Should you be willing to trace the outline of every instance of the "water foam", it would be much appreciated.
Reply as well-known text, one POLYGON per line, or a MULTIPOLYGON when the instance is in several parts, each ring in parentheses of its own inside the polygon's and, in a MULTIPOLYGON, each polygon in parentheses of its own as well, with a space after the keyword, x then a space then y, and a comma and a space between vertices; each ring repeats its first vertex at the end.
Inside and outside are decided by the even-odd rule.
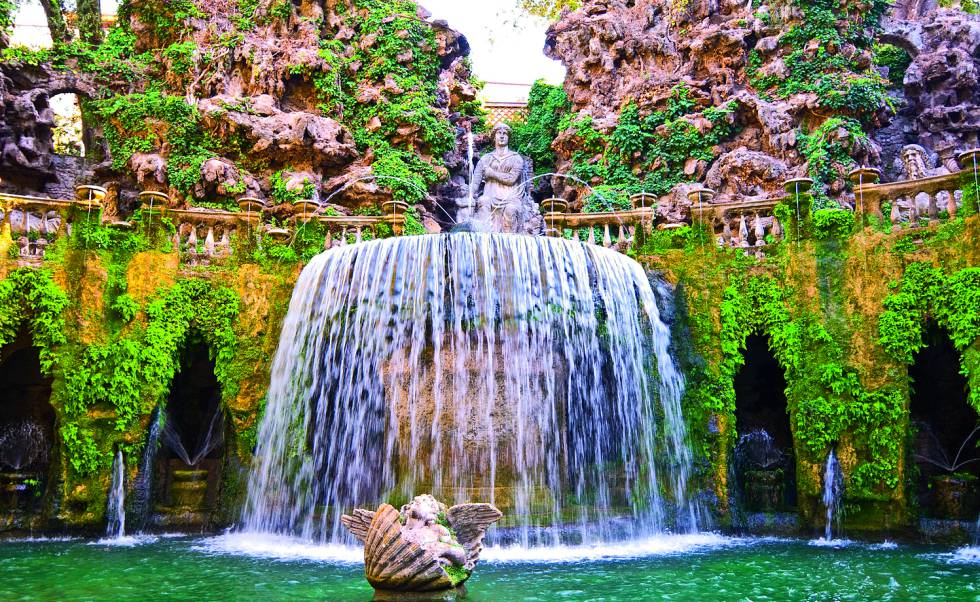
POLYGON ((211 554, 245 556, 284 561, 309 561, 344 564, 354 564, 363 562, 363 548, 338 544, 318 545, 299 538, 281 535, 233 532, 199 541, 191 548, 195 551, 211 554))

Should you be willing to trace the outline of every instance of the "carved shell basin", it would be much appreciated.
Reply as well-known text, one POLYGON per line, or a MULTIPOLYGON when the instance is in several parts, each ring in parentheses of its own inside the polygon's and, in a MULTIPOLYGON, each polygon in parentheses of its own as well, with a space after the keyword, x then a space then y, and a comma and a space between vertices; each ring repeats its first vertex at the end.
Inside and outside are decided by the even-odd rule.
POLYGON ((379 508, 370 524, 364 544, 365 570, 366 578, 373 587, 380 589, 406 591, 435 591, 453 588, 454 584, 435 557, 425 550, 417 543, 406 540, 402 535, 398 511, 392 505, 383 504, 379 508))
POLYGON ((364 545, 365 577, 378 592, 438 592, 460 587, 469 576, 477 563, 486 529, 502 517, 502 513, 490 503, 469 503, 454 506, 444 511, 446 520, 455 533, 456 542, 465 550, 465 561, 454 582, 443 567, 444 559, 438 559, 434 553, 404 535, 401 513, 389 504, 382 504, 377 511, 358 509, 342 517, 342 523, 364 545))

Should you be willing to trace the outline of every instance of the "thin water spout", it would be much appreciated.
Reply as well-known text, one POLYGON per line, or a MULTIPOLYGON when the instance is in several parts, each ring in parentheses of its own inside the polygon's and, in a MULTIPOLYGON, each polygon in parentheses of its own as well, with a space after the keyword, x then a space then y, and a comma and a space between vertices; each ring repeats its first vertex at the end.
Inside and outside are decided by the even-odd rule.
POLYGON ((824 534, 826 541, 832 541, 832 527, 836 519, 839 523, 839 507, 843 490, 843 476, 839 462, 834 451, 830 451, 826 462, 824 480, 823 503, 826 510, 826 520, 824 534))
POLYGON ((113 464, 111 488, 109 494, 107 518, 108 516, 107 535, 113 538, 122 538, 125 534, 125 463, 121 449, 116 454, 113 464))

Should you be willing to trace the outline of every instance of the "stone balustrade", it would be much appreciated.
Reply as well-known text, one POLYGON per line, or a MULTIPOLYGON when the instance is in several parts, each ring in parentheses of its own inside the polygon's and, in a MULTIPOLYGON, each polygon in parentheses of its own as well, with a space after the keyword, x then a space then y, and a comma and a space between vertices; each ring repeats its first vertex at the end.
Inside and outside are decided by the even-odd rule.
POLYGON ((960 172, 917 179, 881 184, 877 183, 877 177, 870 169, 852 171, 852 181, 858 177, 857 171, 862 171, 863 180, 854 183, 855 208, 868 224, 869 218, 891 225, 893 229, 899 229, 903 226, 918 227, 922 218, 931 223, 939 222, 942 217, 955 218, 961 197, 961 188, 964 172, 960 172))
MULTIPOLYGON (((854 186, 855 208, 867 224, 872 220, 890 225, 894 231, 905 227, 916 228, 924 223, 931 224, 946 219, 953 219, 962 208, 962 189, 964 183, 971 182, 980 189, 980 176, 978 167, 979 149, 972 149, 958 154, 958 159, 963 171, 883 184, 879 183, 880 171, 869 168, 857 168, 848 175, 854 186)), ((980 206, 971 209, 980 211, 980 206)))
POLYGON ((242 232, 249 231, 261 224, 261 215, 257 214, 239 213, 219 210, 165 209, 159 214, 171 220, 175 228, 173 239, 174 250, 181 254, 183 260, 190 265, 208 265, 232 255, 232 240, 242 232))
POLYGON ((644 194, 638 194, 630 198, 635 208, 627 210, 592 213, 567 213, 567 202, 562 199, 553 198, 542 201, 541 206, 546 236, 562 236, 568 234, 589 244, 594 244, 624 252, 628 249, 634 240, 637 228, 652 229, 657 219, 655 206, 657 198, 644 194))
POLYGON ((719 245, 725 247, 761 250, 770 244, 783 240, 786 236, 785 227, 774 214, 774 208, 778 203, 791 200, 787 197, 738 202, 716 203, 694 202, 691 209, 693 222, 703 224, 710 229, 719 245))
MULTIPOLYGON (((2 227, 10 236, 17 249, 17 256, 24 260, 40 260, 44 258, 46 248, 60 236, 70 235, 72 217, 78 215, 77 211, 86 212, 97 210, 97 199, 94 205, 86 200, 69 200, 6 194, 0 194, 0 213, 2 213, 2 227)), ((99 189, 103 195, 105 190, 99 189)))
POLYGON ((58 236, 71 234, 72 222, 85 215, 89 220, 94 216, 106 226, 122 230, 148 226, 154 220, 166 220, 173 224, 172 246, 186 265, 209 265, 232 255, 234 239, 238 236, 254 236, 261 232, 277 242, 287 243, 293 240, 294 233, 313 219, 326 229, 325 249, 403 231, 408 206, 401 202, 387 202, 386 214, 375 216, 325 215, 321 206, 313 202, 298 202, 285 227, 265 223, 269 209, 260 199, 244 198, 239 200, 240 212, 201 208, 177 209, 168 207, 169 197, 162 192, 144 191, 139 194, 138 205, 142 210, 136 222, 131 216, 125 219, 111 210, 113 217, 107 218, 104 211, 106 190, 100 186, 87 185, 76 188, 76 199, 60 199, 7 194, 0 194, 0 226, 4 227, 18 249, 18 256, 24 260, 39 261, 43 259, 45 250, 58 236))

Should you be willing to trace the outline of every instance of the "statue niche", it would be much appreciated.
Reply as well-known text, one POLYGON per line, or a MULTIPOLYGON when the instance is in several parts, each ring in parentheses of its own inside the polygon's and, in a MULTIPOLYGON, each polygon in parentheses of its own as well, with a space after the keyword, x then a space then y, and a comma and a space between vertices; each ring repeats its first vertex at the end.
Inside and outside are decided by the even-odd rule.
POLYGON ((530 194, 530 188, 533 170, 529 159, 509 149, 510 127, 499 123, 492 131, 495 149, 480 158, 471 178, 469 196, 458 200, 457 223, 476 231, 532 234, 541 231, 541 218, 530 194))

